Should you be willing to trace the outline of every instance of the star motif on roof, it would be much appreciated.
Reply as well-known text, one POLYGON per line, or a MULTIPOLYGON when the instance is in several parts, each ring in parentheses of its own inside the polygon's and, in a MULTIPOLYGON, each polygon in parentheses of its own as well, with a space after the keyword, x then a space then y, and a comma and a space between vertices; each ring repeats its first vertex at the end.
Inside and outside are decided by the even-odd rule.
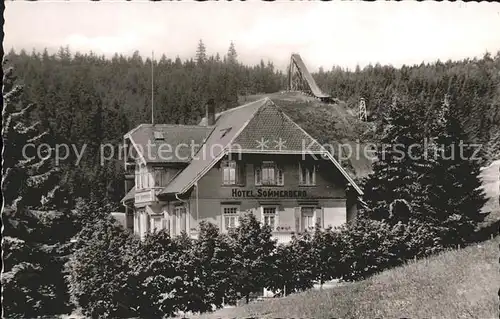
POLYGON ((268 144, 269 142, 269 140, 262 138, 260 139, 262 140, 256 140, 257 144, 257 148, 260 148, 263 152, 263 150, 268 148, 267 142, 268 144))
POLYGON ((286 149, 285 145, 286 141, 282 140, 282 138, 279 138, 279 142, 278 140, 273 141, 276 143, 276 147, 274 148, 278 148, 281 152, 282 149, 286 149))

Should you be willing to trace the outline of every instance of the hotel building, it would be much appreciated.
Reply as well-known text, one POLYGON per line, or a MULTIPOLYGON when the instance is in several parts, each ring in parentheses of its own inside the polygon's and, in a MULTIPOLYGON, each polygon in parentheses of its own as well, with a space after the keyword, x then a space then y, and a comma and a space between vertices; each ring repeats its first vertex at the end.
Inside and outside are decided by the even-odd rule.
POLYGON ((167 229, 173 237, 184 231, 193 238, 198 235, 200 221, 207 221, 215 224, 224 232, 237 225, 242 212, 251 212, 263 223, 270 225, 278 242, 288 242, 293 234, 314 228, 317 222, 321 227, 338 226, 353 218, 356 214, 358 198, 362 193, 360 189, 332 155, 312 137, 293 121, 269 97, 260 100, 215 114, 213 104, 207 105, 207 115, 198 125, 142 124, 125 134, 124 141, 129 150, 125 159, 127 174, 126 186, 129 191, 122 200, 126 208, 126 225, 142 238, 155 229, 167 229))

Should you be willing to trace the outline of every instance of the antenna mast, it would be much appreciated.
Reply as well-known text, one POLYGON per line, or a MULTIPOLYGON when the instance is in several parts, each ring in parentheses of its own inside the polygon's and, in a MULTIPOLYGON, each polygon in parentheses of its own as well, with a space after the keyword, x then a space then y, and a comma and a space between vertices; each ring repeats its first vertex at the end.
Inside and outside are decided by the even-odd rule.
POLYGON ((361 98, 360 100, 359 107, 358 116, 359 114, 359 119, 363 121, 367 121, 367 118, 366 107, 364 98, 361 98))
POLYGON ((154 51, 152 51, 151 68, 151 104, 151 121, 152 125, 156 124, 154 122, 154 68, 153 70, 154 62, 154 51))

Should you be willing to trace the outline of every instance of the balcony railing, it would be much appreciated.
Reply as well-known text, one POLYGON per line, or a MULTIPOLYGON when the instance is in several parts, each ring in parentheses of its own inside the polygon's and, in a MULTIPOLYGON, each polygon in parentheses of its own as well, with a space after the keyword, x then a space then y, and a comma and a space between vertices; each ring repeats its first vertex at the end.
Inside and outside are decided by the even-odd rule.
POLYGON ((156 199, 155 189, 146 189, 144 190, 136 190, 135 197, 134 199, 136 204, 139 203, 155 201, 156 199))

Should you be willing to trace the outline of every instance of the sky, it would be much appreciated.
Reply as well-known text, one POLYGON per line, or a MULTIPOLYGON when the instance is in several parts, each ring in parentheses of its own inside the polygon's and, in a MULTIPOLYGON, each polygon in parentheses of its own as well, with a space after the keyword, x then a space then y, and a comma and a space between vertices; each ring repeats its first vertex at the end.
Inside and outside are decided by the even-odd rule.
POLYGON ((320 66, 327 70, 335 66, 351 69, 377 63, 399 66, 403 64, 417 64, 442 60, 478 57, 487 52, 495 53, 500 51, 500 3, 423 2, 406 1, 398 2, 355 2, 285 1, 265 2, 256 0, 242 1, 217 1, 197 2, 188 0, 155 2, 139 1, 124 2, 115 0, 95 2, 85 1, 53 1, 44 0, 36 2, 5 1, 4 50, 42 50, 46 48, 52 53, 62 46, 69 46, 71 51, 87 52, 91 50, 110 57, 115 53, 130 54, 137 50, 144 56, 151 56, 151 51, 157 58, 163 54, 172 58, 179 56, 183 59, 194 57, 198 41, 202 38, 209 54, 225 54, 232 40, 235 45, 239 60, 246 64, 256 64, 262 59, 272 61, 276 67, 285 70, 292 53, 299 53, 311 71, 317 71, 320 66))

